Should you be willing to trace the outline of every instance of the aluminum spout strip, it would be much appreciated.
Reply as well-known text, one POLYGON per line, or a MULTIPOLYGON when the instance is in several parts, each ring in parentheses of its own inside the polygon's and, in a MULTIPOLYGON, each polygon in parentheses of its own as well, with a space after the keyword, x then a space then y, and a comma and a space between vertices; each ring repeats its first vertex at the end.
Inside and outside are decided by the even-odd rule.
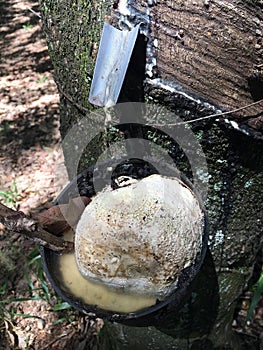
POLYGON ((122 31, 105 22, 104 25, 95 67, 89 98, 89 102, 100 107, 110 107, 116 104, 118 99, 128 66, 138 33, 139 25, 135 26, 131 31, 125 30, 122 31))

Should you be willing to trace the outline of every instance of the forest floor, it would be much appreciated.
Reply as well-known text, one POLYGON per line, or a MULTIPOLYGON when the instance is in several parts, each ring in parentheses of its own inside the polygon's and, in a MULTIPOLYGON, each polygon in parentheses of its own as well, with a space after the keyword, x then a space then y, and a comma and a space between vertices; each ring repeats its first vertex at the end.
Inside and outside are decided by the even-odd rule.
MULTIPOLYGON (((53 201, 67 182, 67 177, 64 164, 59 129, 59 110, 57 89, 52 77, 52 68, 41 26, 37 0, 6 0, 0 2, 1 23, 0 34, 0 142, 0 200, 9 206, 27 212, 38 212, 51 206, 53 201)), ((102 324, 102 320, 92 321, 86 316, 70 308, 60 300, 47 282, 43 273, 38 247, 33 243, 18 235, 8 236, 6 232, 0 229, 0 349, 43 349, 96 349, 96 335, 102 324)), ((233 325, 237 332, 246 333, 253 337, 259 337, 262 332, 263 301, 258 305, 252 322, 246 323, 245 318, 251 294, 247 293, 241 300, 241 309, 238 313, 233 325)))

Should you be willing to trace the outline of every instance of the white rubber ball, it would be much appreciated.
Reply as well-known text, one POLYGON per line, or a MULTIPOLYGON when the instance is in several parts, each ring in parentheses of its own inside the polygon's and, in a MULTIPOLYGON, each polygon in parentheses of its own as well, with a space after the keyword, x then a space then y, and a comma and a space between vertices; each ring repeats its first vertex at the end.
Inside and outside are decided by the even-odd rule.
POLYGON ((78 269, 85 278, 94 280, 109 286, 117 287, 128 293, 133 292, 164 297, 171 292, 171 285, 176 287, 176 280, 182 270, 194 263, 202 248, 202 241, 204 226, 204 215, 195 194, 177 178, 170 178, 159 175, 152 175, 128 186, 113 191, 109 186, 96 195, 85 209, 76 228, 75 243, 75 252, 78 269))

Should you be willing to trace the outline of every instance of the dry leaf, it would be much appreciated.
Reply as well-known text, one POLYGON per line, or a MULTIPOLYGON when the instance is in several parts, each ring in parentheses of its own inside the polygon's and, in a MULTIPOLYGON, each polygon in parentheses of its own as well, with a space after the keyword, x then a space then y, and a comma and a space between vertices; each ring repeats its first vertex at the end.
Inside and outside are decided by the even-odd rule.
POLYGON ((36 215, 36 219, 38 220, 42 227, 47 229, 54 234, 58 235, 66 231, 71 227, 75 227, 79 219, 86 206, 91 202, 90 198, 81 196, 83 197, 77 197, 70 200, 68 204, 63 204, 54 206, 47 210, 36 215))

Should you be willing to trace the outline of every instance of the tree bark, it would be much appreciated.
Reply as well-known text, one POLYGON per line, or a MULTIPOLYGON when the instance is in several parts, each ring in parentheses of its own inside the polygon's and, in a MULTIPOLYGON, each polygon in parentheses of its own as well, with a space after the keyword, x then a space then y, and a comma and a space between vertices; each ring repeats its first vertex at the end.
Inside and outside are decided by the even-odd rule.
MULTIPOLYGON (((163 79, 180 85, 190 93, 228 110, 250 103, 257 99, 263 99, 262 53, 263 55, 262 35, 263 5, 261 1, 241 1, 237 0, 231 1, 174 1, 164 0, 158 2, 152 11, 152 34, 158 40, 156 74, 163 79)), ((258 107, 250 108, 249 115, 258 114, 258 107)), ((249 114, 245 111, 239 112, 240 116, 249 114)))

